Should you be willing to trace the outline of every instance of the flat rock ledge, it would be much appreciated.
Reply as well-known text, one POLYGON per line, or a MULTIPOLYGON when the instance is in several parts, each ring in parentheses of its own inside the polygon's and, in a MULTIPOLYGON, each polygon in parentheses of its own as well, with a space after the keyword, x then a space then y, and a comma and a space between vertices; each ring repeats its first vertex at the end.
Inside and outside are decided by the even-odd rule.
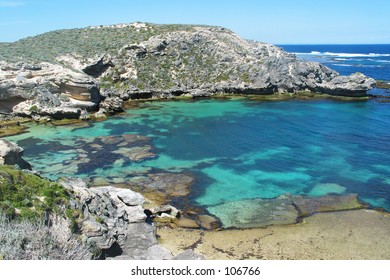
POLYGON ((347 210, 351 210, 365 208, 365 206, 359 202, 356 194, 350 194, 346 195, 326 195, 319 197, 297 196, 289 196, 283 195, 273 199, 251 199, 228 202, 213 206, 207 207, 207 209, 210 213, 219 217, 221 221, 223 228, 257 228, 266 227, 272 225, 279 225, 294 224, 300 221, 302 218, 307 217, 319 212, 329 212, 347 210))

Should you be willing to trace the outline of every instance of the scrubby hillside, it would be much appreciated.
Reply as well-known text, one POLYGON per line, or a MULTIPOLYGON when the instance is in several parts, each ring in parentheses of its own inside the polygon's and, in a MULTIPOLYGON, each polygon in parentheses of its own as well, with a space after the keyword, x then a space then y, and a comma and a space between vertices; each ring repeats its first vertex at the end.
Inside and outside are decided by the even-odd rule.
POLYGON ((29 37, 17 41, 13 43, 0 43, 0 61, 17 62, 23 61, 34 62, 56 62, 56 58, 65 54, 72 54, 81 59, 86 59, 107 53, 111 55, 116 55, 119 49, 125 45, 131 43, 137 44, 147 40, 152 36, 159 35, 170 32, 194 30, 196 26, 188 25, 162 25, 137 23, 131 24, 121 24, 110 26, 98 26, 83 28, 58 30, 45 33, 37 36, 29 37))

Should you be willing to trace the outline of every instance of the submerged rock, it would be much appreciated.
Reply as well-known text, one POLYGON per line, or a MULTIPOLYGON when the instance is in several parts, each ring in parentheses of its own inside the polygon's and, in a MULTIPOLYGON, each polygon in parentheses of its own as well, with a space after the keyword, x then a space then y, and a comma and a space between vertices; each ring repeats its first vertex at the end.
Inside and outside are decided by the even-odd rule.
POLYGON ((341 194, 345 192, 346 190, 346 188, 338 184, 332 183, 319 183, 321 184, 316 184, 308 194, 310 196, 321 196, 329 194, 341 194))
POLYGON ((301 196, 282 196, 271 199, 250 199, 223 203, 215 206, 210 206, 206 208, 210 213, 220 218, 224 228, 249 228, 262 227, 272 225, 289 224, 293 224, 297 222, 299 218, 309 216, 315 213, 320 212, 338 211, 347 210, 360 209, 365 207, 358 201, 356 193, 347 195, 329 195, 317 197, 301 196))
POLYGON ((187 196, 190 192, 190 187, 194 181, 193 177, 185 174, 177 173, 158 173, 156 174, 149 174, 146 176, 138 176, 130 179, 127 183, 130 187, 142 193, 146 196, 152 200, 162 204, 168 203, 172 197, 180 197, 187 196))
POLYGON ((291 197, 282 196, 274 199, 253 199, 227 202, 219 205, 206 207, 210 213, 219 217, 224 228, 250 228, 263 227, 271 225, 290 224, 296 223, 298 216, 298 212, 292 204, 291 197))
POLYGON ((128 148, 122 147, 112 153, 123 155, 121 156, 123 156, 135 162, 141 161, 146 159, 155 157, 157 155, 156 154, 152 152, 152 146, 148 145, 144 146, 140 146, 128 148))

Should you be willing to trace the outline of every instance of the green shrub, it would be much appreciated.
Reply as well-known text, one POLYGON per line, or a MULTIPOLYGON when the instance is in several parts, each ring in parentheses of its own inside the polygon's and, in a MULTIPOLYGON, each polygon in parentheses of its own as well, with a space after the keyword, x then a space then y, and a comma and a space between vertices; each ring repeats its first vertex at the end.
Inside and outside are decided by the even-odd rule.
POLYGON ((29 219, 42 216, 45 213, 60 213, 64 208, 68 207, 69 201, 69 194, 61 185, 42 178, 34 174, 24 171, 19 170, 11 166, 3 165, 0 168, 0 209, 4 212, 7 217, 15 218, 16 216, 29 219), (15 215, 17 211, 19 214, 15 215))

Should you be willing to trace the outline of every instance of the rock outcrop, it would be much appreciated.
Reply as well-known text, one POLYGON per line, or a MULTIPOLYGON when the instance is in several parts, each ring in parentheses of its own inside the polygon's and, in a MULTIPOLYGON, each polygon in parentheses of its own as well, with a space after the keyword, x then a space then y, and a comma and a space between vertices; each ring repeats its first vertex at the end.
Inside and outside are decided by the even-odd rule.
MULTIPOLYGON (((101 251, 101 257, 107 259, 155 260, 168 259, 173 259, 174 257, 168 250, 159 245, 156 236, 156 229, 154 225, 146 223, 146 215, 143 206, 144 200, 143 196, 128 189, 121 189, 108 186, 104 187, 88 188, 83 180, 77 179, 62 179, 60 182, 62 186, 69 190, 71 194, 71 207, 75 209, 81 209, 82 218, 79 223, 80 231, 86 243, 92 245, 101 251)), ((181 258, 202 259, 202 256, 188 251, 185 255, 177 257, 181 258)))
POLYGON ((14 143, 4 139, 0 139, 0 164, 13 165, 18 165, 20 168, 25 169, 31 170, 31 165, 21 157, 23 157, 23 148, 14 143))
POLYGON ((151 225, 145 222, 146 217, 143 207, 144 199, 140 194, 127 189, 120 189, 109 186, 105 187, 87 188, 83 181, 76 179, 62 179, 61 184, 72 193, 72 208, 81 209, 83 218, 79 224, 80 231, 85 238, 88 244, 92 244, 101 250, 103 257, 108 258, 118 257, 122 259, 170 259, 173 257, 170 252, 158 245, 155 232, 155 228, 151 225))
POLYGON ((0 62, 0 99, 20 97, 27 100, 20 103, 13 108, 14 113, 18 115, 31 117, 36 116, 48 116, 54 119, 73 118, 79 118, 83 111, 92 111, 97 109, 101 99, 99 90, 93 78, 80 71, 76 71, 59 65, 48 63, 41 63, 34 65, 23 63, 8 64, 4 62, 0 62))
POLYGON ((96 111, 100 108, 99 115, 123 111, 123 100, 145 98, 171 98, 182 95, 193 97, 235 93, 252 94, 292 94, 302 91, 325 93, 333 95, 362 96, 375 85, 375 81, 361 74, 353 74, 346 77, 318 63, 301 61, 292 54, 286 53, 280 48, 269 44, 245 40, 225 28, 187 25, 160 25, 136 23, 99 28, 90 28, 50 32, 39 36, 0 46, 0 91, 0 100, 18 97, 28 99, 14 108, 14 114, 37 118, 44 116, 55 119, 68 118, 88 118, 90 111, 96 111), (42 48, 34 49, 32 45, 45 45, 49 43, 52 47, 51 52, 42 52, 42 48), (85 38, 90 38, 94 43, 97 39, 101 44, 92 44, 85 38), (14 62, 16 57, 21 58, 23 62, 14 62), (74 39, 81 43, 75 46, 74 39), (41 61, 37 63, 28 63, 28 61, 41 61), (111 38, 103 41, 102 37, 111 38))
POLYGON ((190 30, 167 33, 155 36, 141 43, 124 46, 112 60, 114 66, 109 68, 101 75, 102 94, 106 96, 118 96, 124 99, 146 97, 170 98, 178 95, 199 96, 207 96, 215 94, 233 93, 257 94, 292 93, 302 91, 320 92, 335 95, 361 96, 375 85, 375 81, 361 74, 355 74, 347 77, 341 76, 336 72, 318 63, 300 61, 292 54, 287 53, 275 46, 269 44, 244 40, 232 32, 223 28, 209 27, 195 27, 190 30))

